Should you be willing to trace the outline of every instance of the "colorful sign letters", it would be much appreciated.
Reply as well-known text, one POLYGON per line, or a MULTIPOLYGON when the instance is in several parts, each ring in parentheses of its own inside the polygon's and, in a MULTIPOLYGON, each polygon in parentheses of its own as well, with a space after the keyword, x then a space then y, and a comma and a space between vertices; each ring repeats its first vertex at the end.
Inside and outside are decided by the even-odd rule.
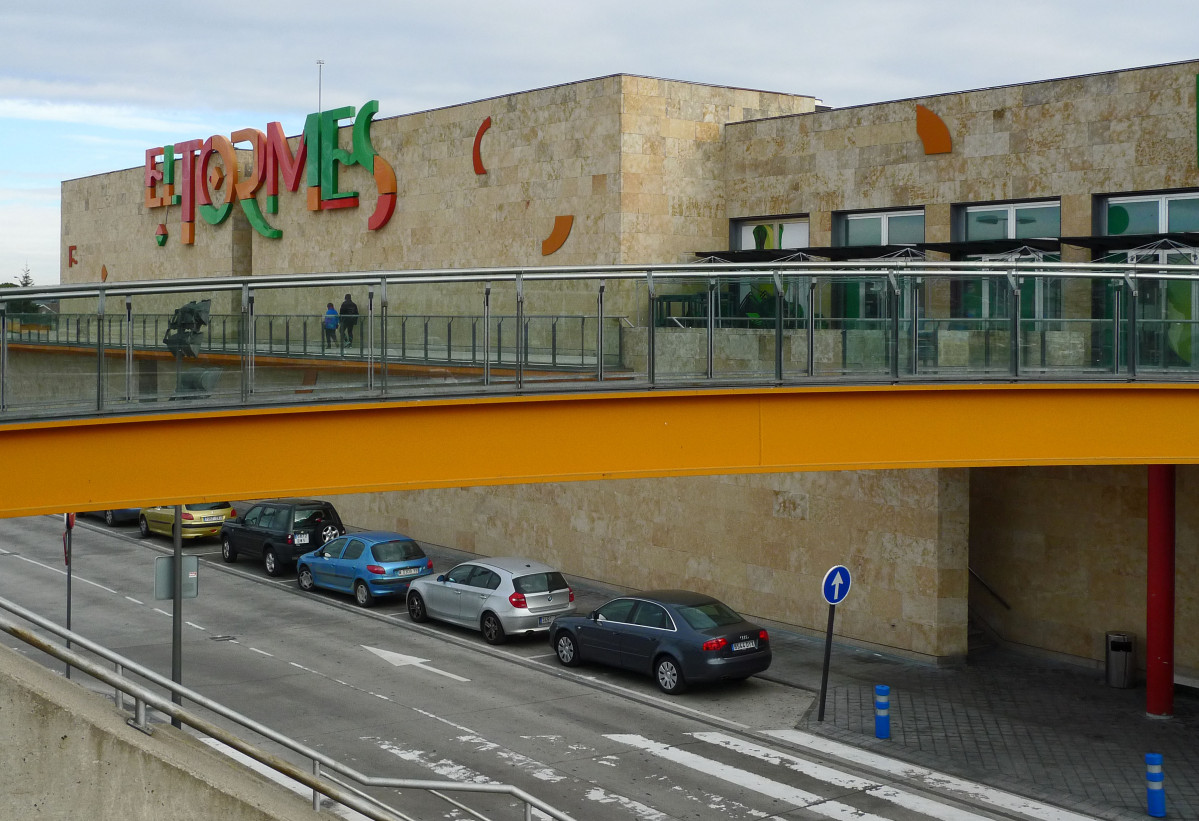
MULTIPOLYGON (((397 184, 394 168, 377 154, 371 142, 370 129, 379 101, 371 100, 357 112, 350 106, 307 115, 303 134, 293 153, 279 122, 268 123, 266 132, 251 128, 240 129, 229 136, 214 135, 203 141, 197 139, 146 149, 144 205, 148 208, 181 206, 182 244, 194 244, 196 213, 208 224, 217 225, 227 219, 235 203, 240 205, 253 228, 265 238, 281 238, 282 232, 270 224, 259 205, 257 194, 266 185, 266 214, 277 214, 280 177, 289 192, 297 190, 303 173, 307 184, 307 206, 310 212, 359 206, 358 192, 339 190, 338 171, 341 166, 361 166, 373 175, 377 192, 375 207, 366 224, 371 231, 387 225, 396 208, 397 184), (252 159, 251 170, 243 177, 239 170, 235 146, 248 142, 252 159), (353 118, 351 148, 343 150, 337 141, 341 122, 353 118), (222 204, 213 204, 218 192, 222 204), (219 164, 211 162, 214 156, 221 158, 219 164)), ((165 226, 159 226, 161 236, 165 237, 165 226)))

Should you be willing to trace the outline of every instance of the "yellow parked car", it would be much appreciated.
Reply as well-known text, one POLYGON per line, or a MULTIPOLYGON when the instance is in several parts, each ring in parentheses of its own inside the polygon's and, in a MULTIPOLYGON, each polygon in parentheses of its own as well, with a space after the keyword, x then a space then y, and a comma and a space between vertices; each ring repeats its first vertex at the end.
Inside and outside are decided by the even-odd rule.
MULTIPOLYGON (((224 521, 235 516, 236 512, 228 502, 186 504, 182 506, 182 519, 181 536, 183 540, 205 537, 217 536, 224 521)), ((138 519, 141 536, 146 537, 153 533, 164 535, 169 537, 173 536, 174 512, 174 505, 166 505, 140 509, 138 519)))

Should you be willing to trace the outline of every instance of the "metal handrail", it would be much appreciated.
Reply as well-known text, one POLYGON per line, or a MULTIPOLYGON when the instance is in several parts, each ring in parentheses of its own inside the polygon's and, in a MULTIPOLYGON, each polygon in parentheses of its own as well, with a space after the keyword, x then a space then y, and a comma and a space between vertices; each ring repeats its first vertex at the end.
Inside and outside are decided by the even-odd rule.
POLYGON ((313 768, 311 773, 255 746, 216 724, 183 708, 168 698, 152 691, 70 649, 50 642, 4 617, 0 617, 0 630, 115 688, 119 707, 123 706, 122 692, 135 699, 134 719, 129 720, 130 724, 147 733, 151 731, 145 720, 145 705, 149 706, 221 742, 313 790, 313 808, 318 809, 321 794, 376 821, 413 821, 409 816, 357 790, 321 779, 321 766, 341 775, 364 787, 424 790, 480 818, 484 817, 439 792, 470 792, 508 795, 524 803, 526 821, 530 821, 534 807, 557 821, 574 821, 571 816, 513 785, 388 778, 368 776, 330 757, 127 658, 75 632, 68 630, 9 600, 0 597, 0 608, 67 640, 69 646, 77 645, 115 664, 117 671, 129 671, 167 690, 311 760, 313 768))

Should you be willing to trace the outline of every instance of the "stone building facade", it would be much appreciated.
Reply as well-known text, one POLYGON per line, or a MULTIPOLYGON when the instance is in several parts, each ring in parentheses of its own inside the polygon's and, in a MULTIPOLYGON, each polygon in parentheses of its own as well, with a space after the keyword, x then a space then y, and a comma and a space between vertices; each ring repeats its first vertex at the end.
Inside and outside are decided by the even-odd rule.
MULTIPOLYGON (((1085 262, 1108 257, 1199 261, 1184 235, 1199 231, 1199 151, 1196 146, 1198 61, 830 110, 816 98, 617 75, 370 122, 368 144, 394 174, 343 163, 335 188, 359 192, 358 206, 315 208, 313 189, 280 190, 275 210, 264 188, 251 195, 278 237, 268 236, 239 208, 217 225, 195 218, 193 243, 186 244, 181 205, 148 203, 171 194, 142 167, 63 182, 61 280, 74 283, 147 279, 502 267, 676 263, 709 253, 733 260, 800 252, 834 260, 917 249, 929 259, 1020 258, 1085 262), (382 227, 367 228, 391 189, 394 211, 382 227)), ((818 581, 831 564, 847 564, 855 573, 854 596, 839 610, 838 633, 846 640, 928 659, 953 660, 966 655, 971 615, 1003 640, 1095 664, 1103 660, 1105 629, 1145 634, 1145 469, 1078 465, 1058 468, 979 468, 704 477, 421 491, 340 498, 348 520, 483 554, 521 553, 556 564, 571 573, 633 588, 680 586, 710 591, 749 614, 813 631, 824 624, 818 581)), ((1176 656, 1180 668, 1199 670, 1199 596, 1189 581, 1199 569, 1199 524, 1188 500, 1198 481, 1191 468, 1178 469, 1176 656)), ((1087 317, 1102 309, 1102 296, 1084 284, 1067 281, 1026 295, 1037 317, 1087 317)), ((930 316, 984 318, 999 298, 966 283, 933 287, 921 296, 930 316)), ((1050 360, 1070 363, 1098 355, 1092 336, 1062 334, 1050 344, 1050 360)), ((637 293, 615 287, 607 304, 636 330, 650 324, 637 293)), ((207 182, 219 207, 234 176, 214 159, 207 182)), ((433 312, 446 293, 413 289, 404 310, 433 312)), ((842 310, 868 315, 870 295, 827 295, 842 310)), ((969 340, 947 331, 939 357, 968 357, 969 340)), ((259 157, 240 141, 238 180, 253 179, 259 157)), ((549 299, 565 309, 586 300, 564 287, 549 299)), ((268 309, 282 314, 311 309, 280 297, 268 309)), ((354 145, 351 125, 340 122, 342 156, 354 145)), ((1199 293, 1189 302, 1199 320, 1199 293)))

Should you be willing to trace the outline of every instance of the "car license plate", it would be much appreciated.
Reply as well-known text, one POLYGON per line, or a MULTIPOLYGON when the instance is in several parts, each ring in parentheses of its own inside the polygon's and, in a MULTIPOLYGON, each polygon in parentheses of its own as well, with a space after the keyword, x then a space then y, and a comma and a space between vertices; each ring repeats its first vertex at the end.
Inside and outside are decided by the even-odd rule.
POLYGON ((412 568, 401 568, 397 569, 396 574, 398 576, 411 576, 416 575, 420 573, 420 568, 410 567, 412 568))
POLYGON ((222 521, 224 518, 218 515, 212 516, 204 516, 203 521, 207 522, 222 521))
POLYGON ((748 640, 733 643, 732 648, 735 651, 747 650, 756 648, 757 644, 756 640, 748 640))
POLYGON ((304 533, 295 534, 295 544, 305 544, 309 543, 309 535, 304 533))
POLYGON ((547 625, 553 622, 554 616, 540 616, 538 620, 538 625, 547 625))

